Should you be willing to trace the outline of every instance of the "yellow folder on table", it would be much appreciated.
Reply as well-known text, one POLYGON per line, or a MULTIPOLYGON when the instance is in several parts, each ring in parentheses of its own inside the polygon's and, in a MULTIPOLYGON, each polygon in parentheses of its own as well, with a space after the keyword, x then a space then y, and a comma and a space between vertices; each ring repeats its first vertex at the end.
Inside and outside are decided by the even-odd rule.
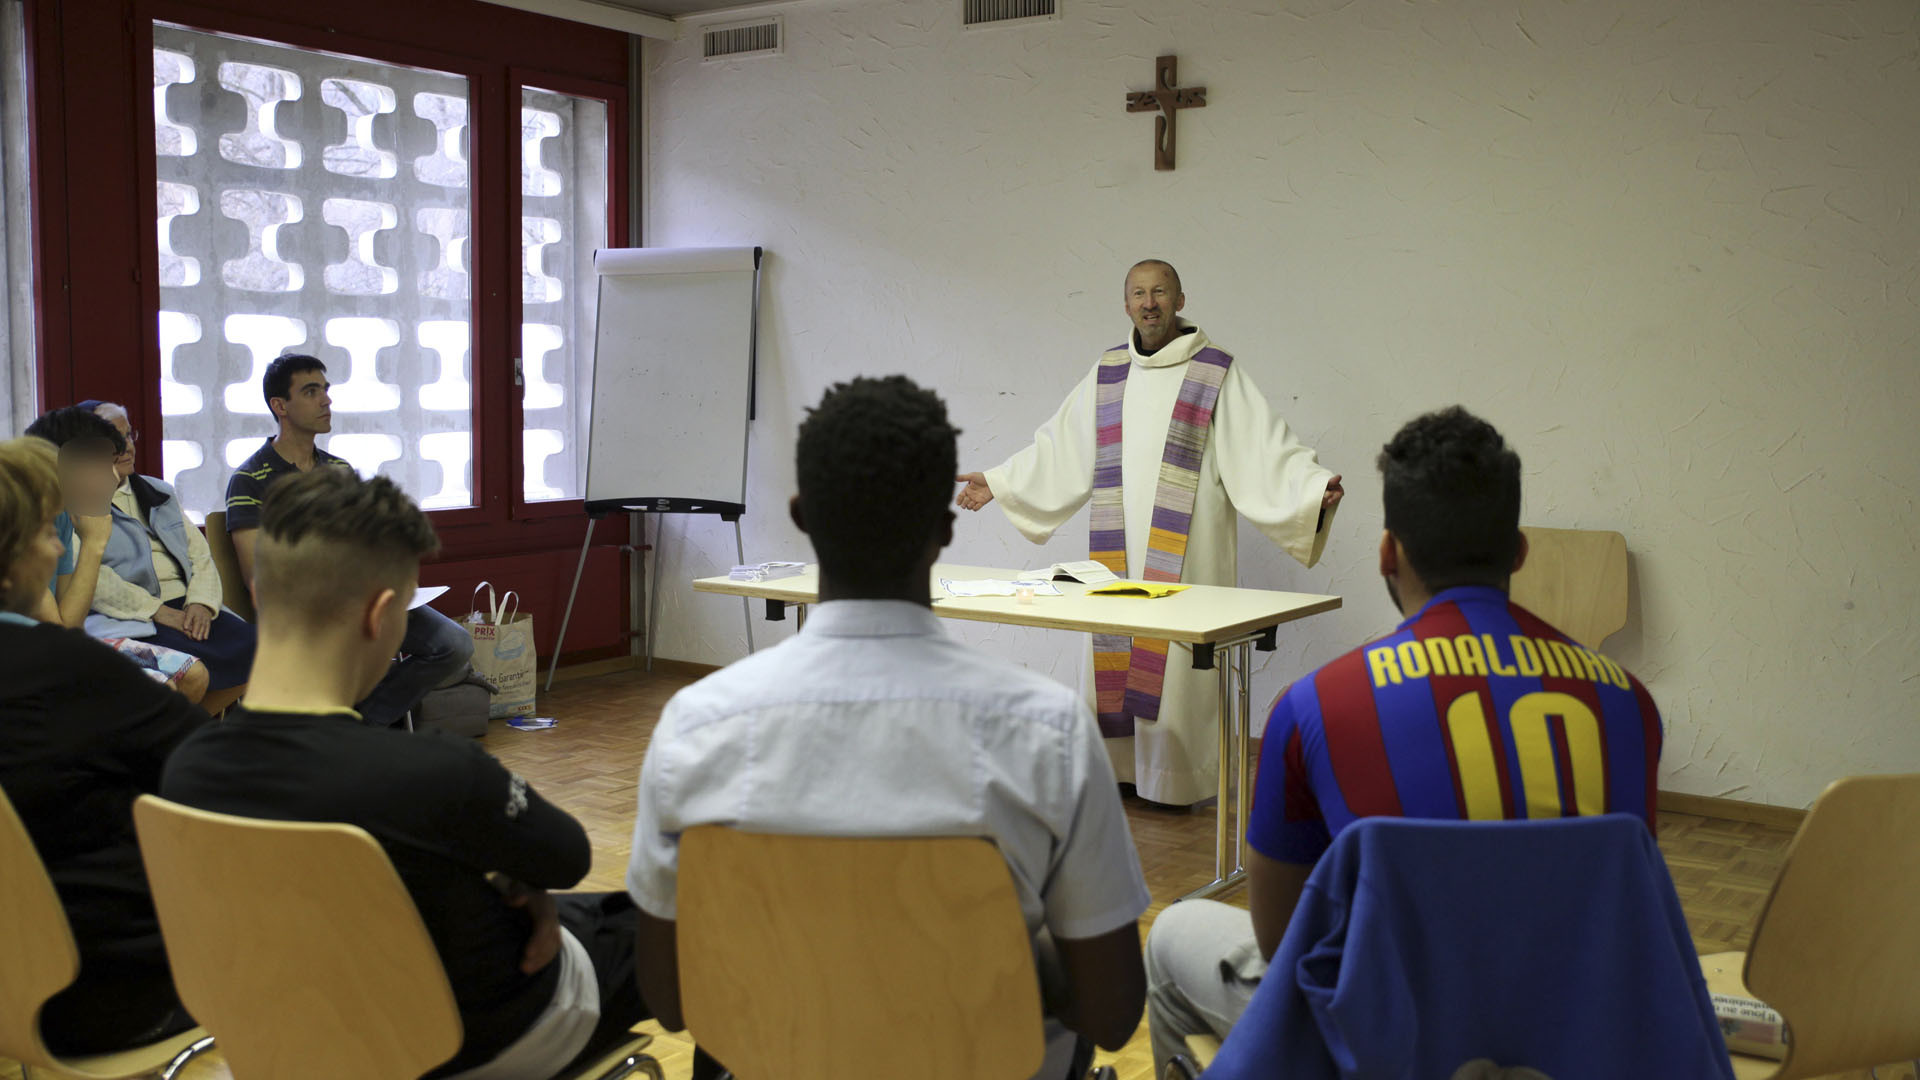
POLYGON ((1168 596, 1185 590, 1190 587, 1184 584, 1120 580, 1088 589, 1086 595, 1106 595, 1157 598, 1168 596))

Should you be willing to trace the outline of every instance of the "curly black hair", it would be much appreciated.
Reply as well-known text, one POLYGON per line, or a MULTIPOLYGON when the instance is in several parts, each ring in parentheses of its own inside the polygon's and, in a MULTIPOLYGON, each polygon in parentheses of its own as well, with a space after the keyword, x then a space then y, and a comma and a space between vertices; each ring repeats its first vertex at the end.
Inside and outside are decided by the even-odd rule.
POLYGON ((1457 405, 1419 416, 1403 426, 1379 453, 1386 528, 1399 540, 1420 580, 1432 591, 1465 585, 1506 585, 1520 544, 1521 460, 1492 425, 1457 405))
POLYGON ((800 506, 823 574, 848 582, 896 582, 912 572, 947 519, 957 465, 957 429, 949 422, 945 403, 901 374, 882 378, 858 378, 832 387, 800 426, 795 454, 800 506))

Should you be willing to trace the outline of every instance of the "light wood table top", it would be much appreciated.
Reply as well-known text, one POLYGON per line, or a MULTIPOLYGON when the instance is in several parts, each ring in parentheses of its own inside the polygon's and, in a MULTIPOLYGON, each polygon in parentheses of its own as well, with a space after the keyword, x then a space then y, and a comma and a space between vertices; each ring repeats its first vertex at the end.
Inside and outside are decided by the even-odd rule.
MULTIPOLYGON (((930 583, 934 612, 941 617, 1039 628, 1157 638, 1189 644, 1212 644, 1341 607, 1341 597, 1243 588, 1196 585, 1174 595, 1158 598, 1085 595, 1090 586, 1070 581, 1055 582, 1062 596, 1036 595, 1028 605, 1013 597, 950 597, 939 584, 939 579, 1012 579, 1020 576, 1020 570, 940 563, 935 565, 930 583)), ((722 576, 694 580, 695 591, 801 604, 818 603, 818 566, 812 563, 801 574, 768 582, 741 582, 722 576)))

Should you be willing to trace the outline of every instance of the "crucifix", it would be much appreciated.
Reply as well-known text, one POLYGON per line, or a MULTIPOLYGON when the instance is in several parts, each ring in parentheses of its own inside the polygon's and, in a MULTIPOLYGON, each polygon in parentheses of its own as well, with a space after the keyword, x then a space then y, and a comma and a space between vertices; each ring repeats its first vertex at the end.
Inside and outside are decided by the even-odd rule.
POLYGON ((1144 92, 1131 92, 1127 94, 1126 108, 1129 113, 1157 112, 1155 127, 1155 168, 1159 171, 1172 171, 1175 167, 1175 122, 1178 109, 1205 107, 1206 103, 1206 87, 1177 87, 1177 58, 1174 54, 1157 57, 1155 89, 1144 92))

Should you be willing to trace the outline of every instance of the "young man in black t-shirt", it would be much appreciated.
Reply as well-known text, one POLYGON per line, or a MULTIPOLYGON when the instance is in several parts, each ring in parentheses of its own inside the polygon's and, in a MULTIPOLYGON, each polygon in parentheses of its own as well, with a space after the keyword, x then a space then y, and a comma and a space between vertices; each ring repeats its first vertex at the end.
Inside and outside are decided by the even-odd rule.
POLYGON ((259 644, 247 695, 225 723, 200 731, 175 751, 162 780, 163 796, 207 810, 268 819, 347 822, 365 829, 381 843, 414 899, 449 976, 463 1020, 466 1041, 457 1055, 428 1076, 483 1079, 554 1076, 580 1056, 603 1051, 647 1015, 633 975, 635 910, 624 894, 547 894, 576 884, 591 868, 590 845, 583 827, 470 741, 366 727, 352 707, 382 678, 405 630, 420 559, 438 546, 424 514, 387 479, 360 480, 351 469, 317 469, 277 482, 266 499, 254 553, 259 644))

